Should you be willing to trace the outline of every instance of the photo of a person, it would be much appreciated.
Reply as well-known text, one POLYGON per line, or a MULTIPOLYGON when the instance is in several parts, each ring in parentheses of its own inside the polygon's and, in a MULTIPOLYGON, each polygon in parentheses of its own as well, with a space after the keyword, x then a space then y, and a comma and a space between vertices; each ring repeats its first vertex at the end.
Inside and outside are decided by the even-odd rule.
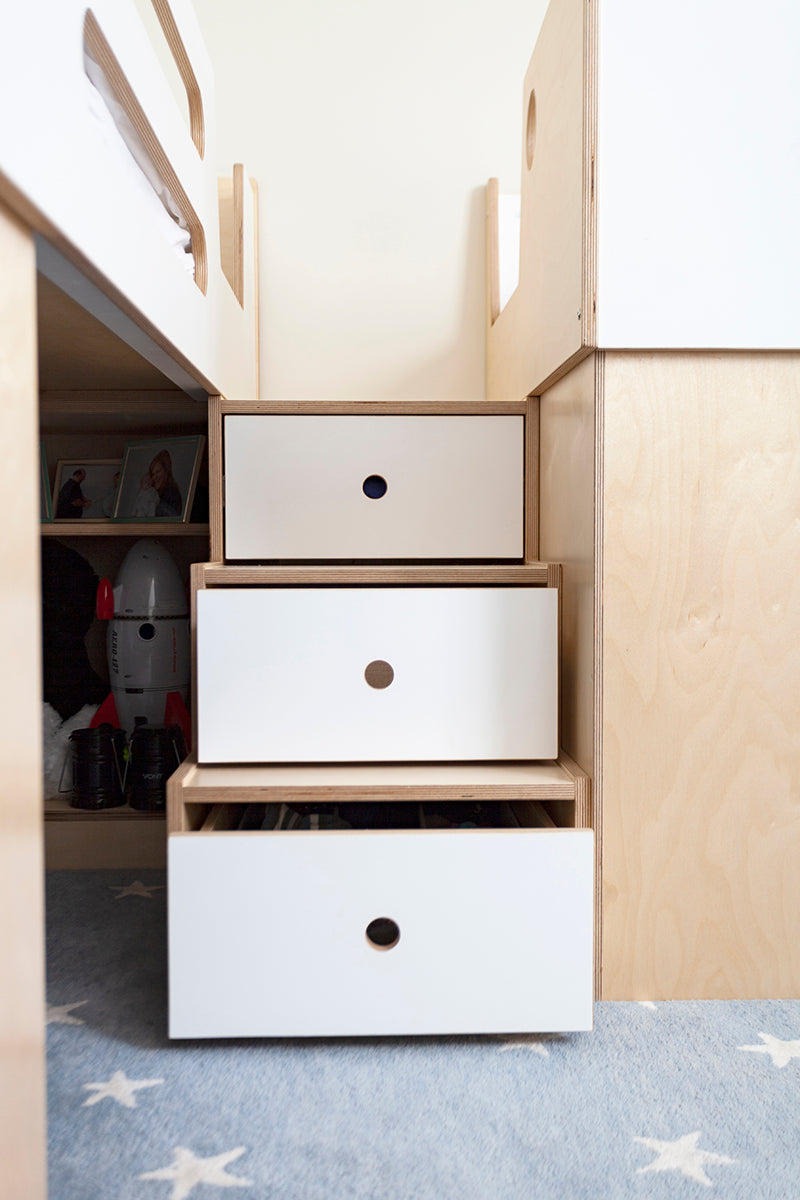
POLYGON ((120 471, 120 459, 58 460, 53 495, 54 519, 86 522, 107 521, 111 519, 120 471))
POLYGON ((158 498, 154 516, 165 517, 180 518, 183 506, 181 492, 172 472, 172 460, 168 450, 162 449, 153 459, 150 464, 149 472, 153 487, 158 498))
POLYGON ((111 485, 103 495, 91 501, 90 507, 86 511, 85 516, 90 519, 111 519, 120 475, 120 471, 115 471, 111 485))
POLYGON ((72 474, 63 484, 58 493, 55 515, 57 519, 77 519, 82 517, 84 509, 88 508, 92 502, 83 495, 82 485, 86 477, 86 471, 82 467, 76 469, 72 474))
POLYGON ((141 477, 140 490, 133 503, 131 515, 138 518, 146 519, 155 517, 159 501, 159 495, 153 484, 152 474, 148 471, 141 477))
POLYGON ((164 521, 188 521, 205 443, 204 436, 185 437, 131 444, 127 447, 114 512, 115 520, 164 521))

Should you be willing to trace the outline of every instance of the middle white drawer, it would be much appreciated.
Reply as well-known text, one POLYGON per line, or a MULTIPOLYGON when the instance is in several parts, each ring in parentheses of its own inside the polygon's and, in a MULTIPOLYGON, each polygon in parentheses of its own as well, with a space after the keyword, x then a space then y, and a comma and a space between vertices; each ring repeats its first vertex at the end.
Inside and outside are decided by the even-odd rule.
POLYGON ((346 415, 231 415, 225 416, 225 554, 228 559, 490 559, 523 557, 523 416, 511 415, 474 416, 346 415))
POLYGON ((558 752, 558 590, 551 587, 369 587, 328 588, 222 588, 197 591, 197 745, 199 762, 310 762, 556 759, 558 752))

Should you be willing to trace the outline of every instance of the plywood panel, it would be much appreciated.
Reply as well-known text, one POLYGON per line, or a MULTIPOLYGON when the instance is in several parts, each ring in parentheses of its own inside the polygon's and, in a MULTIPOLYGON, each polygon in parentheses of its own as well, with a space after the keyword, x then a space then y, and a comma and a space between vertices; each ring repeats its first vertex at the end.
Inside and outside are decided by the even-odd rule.
POLYGON ((37 417, 35 256, 31 236, 0 206, 0 441, 6 449, 5 484, 14 509, 1 524, 0 610, 7 636, 3 650, 4 678, 14 684, 0 689, 0 950, 4 982, 0 992, 0 1159, 8 1195, 40 1200, 46 1195, 44 1045, 44 944, 42 874, 41 636, 40 631, 38 447, 37 417))
POLYGON ((800 737, 800 456, 800 355, 605 355, 604 459, 605 463, 603 721, 604 998, 797 996, 800 992, 800 737))
POLYGON ((584 0, 553 0, 549 7, 523 84, 520 281, 500 316, 492 323, 491 302, 487 307, 487 398, 520 398, 540 388, 574 362, 593 344, 592 205, 593 140, 593 26, 595 5, 585 5, 584 0))
POLYGON ((540 552, 562 563, 561 678, 562 682, 561 745, 589 775, 594 773, 595 544, 595 386, 596 364, 594 356, 586 360, 540 397, 540 491, 539 496, 540 552))

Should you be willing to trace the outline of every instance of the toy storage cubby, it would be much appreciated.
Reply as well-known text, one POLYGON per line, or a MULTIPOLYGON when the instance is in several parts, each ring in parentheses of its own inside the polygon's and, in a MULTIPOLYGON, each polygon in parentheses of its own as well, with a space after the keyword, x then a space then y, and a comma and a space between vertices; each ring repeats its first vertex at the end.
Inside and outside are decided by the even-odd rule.
POLYGON ((172 1037, 361 1035, 585 1029, 591 1027, 593 998, 594 854, 589 777, 558 747, 559 564, 537 561, 537 405, 397 402, 255 402, 243 406, 213 397, 209 404, 211 562, 192 567, 192 621, 195 661, 195 749, 168 784, 170 1033, 172 1037), (489 541, 475 540, 475 556, 447 555, 448 529, 463 548, 469 501, 452 501, 467 477, 481 494, 487 447, 510 456, 479 506, 494 504, 489 541), (347 531, 332 530, 329 557, 309 558, 314 522, 354 505, 347 531), (295 522, 301 553, 258 557, 295 522), (259 473, 265 451, 283 450, 271 478, 259 473), (296 464, 319 463, 319 470, 296 468, 286 443, 297 438, 296 464), (384 519, 392 554, 376 554, 384 519), (367 489, 376 476, 385 485, 374 498, 367 489), (241 440, 239 418, 254 423, 241 440), (325 460, 337 438, 344 451, 325 460), (243 463, 242 444, 257 451, 243 463))
MULTIPOLYGON (((207 406, 173 387, 167 379, 40 274, 38 281, 39 323, 39 428, 47 464, 51 496, 58 460, 122 459, 128 442, 207 433, 207 406)), ((45 796, 45 849, 48 868, 164 866, 166 860, 164 812, 141 812, 126 804, 93 812, 71 807, 68 793, 45 796)), ((206 450, 196 492, 204 519, 195 522, 55 520, 41 522, 41 539, 54 539, 83 556, 98 577, 114 580, 127 552, 138 538, 154 538, 165 545, 185 580, 188 594, 191 564, 208 557, 209 531, 206 508, 208 473, 206 450)), ((84 640, 91 666, 98 675, 107 679, 106 623, 95 619, 84 640)), ((70 782, 67 766, 64 787, 70 782)))

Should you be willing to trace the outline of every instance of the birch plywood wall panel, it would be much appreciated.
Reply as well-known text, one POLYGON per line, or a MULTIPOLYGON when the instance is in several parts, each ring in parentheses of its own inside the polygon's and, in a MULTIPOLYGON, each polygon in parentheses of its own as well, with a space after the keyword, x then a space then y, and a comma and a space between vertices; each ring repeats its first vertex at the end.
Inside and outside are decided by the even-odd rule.
POLYGON ((603 689, 604 805, 604 998, 789 996, 800 994, 800 693, 800 457, 800 355, 605 355, 604 480, 605 484, 603 689))
POLYGON ((542 395, 539 402, 539 519, 540 553, 545 561, 558 561, 562 563, 561 686, 561 745, 586 772, 594 774, 595 687, 595 627, 594 616, 595 578, 594 520, 595 506, 595 388, 596 358, 592 355, 542 395))

